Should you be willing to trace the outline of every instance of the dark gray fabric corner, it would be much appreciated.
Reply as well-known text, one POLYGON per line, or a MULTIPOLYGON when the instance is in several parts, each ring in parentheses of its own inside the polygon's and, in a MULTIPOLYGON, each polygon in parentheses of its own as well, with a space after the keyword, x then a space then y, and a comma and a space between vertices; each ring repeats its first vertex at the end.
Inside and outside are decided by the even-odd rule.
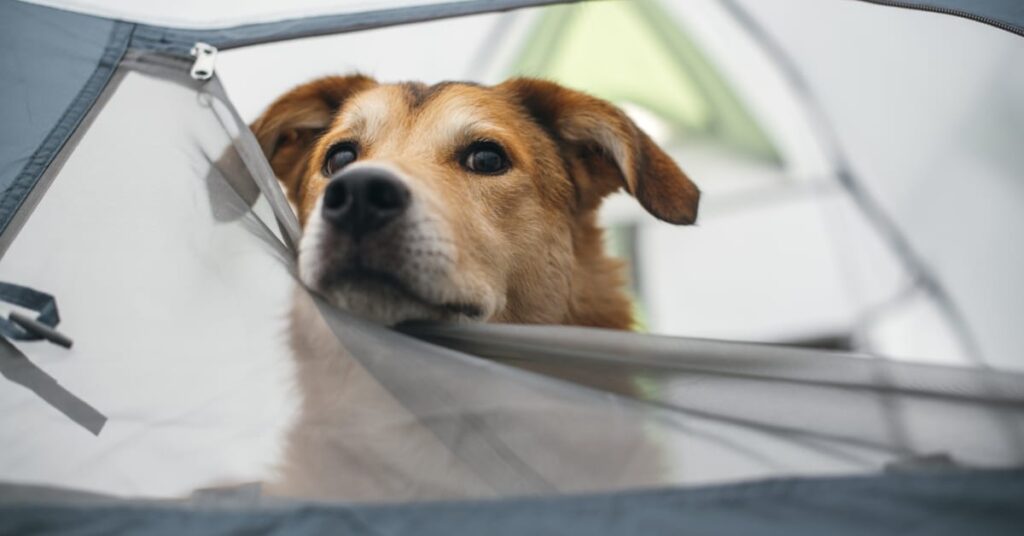
POLYGON ((429 535, 570 535, 748 534, 771 535, 826 534, 837 536, 860 534, 958 534, 1017 535, 1024 525, 1024 470, 939 473, 893 474, 871 477, 804 479, 786 479, 694 489, 672 489, 551 498, 374 506, 319 503, 255 503, 245 506, 236 501, 172 503, 107 500, 75 494, 63 498, 51 490, 33 502, 30 493, 16 494, 17 488, 0 487, 0 534, 52 533, 95 534, 141 533, 158 535, 243 533, 248 534, 429 535))
POLYGON ((106 85, 127 46, 132 25, 9 0, 1 0, 0 6, 0 70, 4 73, 0 78, 0 118, 0 232, 3 232, 40 177, 66 142, 106 85))

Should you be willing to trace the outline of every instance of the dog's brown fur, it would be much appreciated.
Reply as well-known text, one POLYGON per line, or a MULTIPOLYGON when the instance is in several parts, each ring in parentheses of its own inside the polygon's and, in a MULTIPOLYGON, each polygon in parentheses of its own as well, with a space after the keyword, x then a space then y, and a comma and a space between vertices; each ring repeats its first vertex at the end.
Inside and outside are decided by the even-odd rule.
MULTIPOLYGON (((624 186, 652 214, 671 223, 693 223, 700 192, 672 161, 618 109, 604 101, 543 81, 518 78, 490 88, 465 83, 382 85, 362 75, 322 78, 285 93, 251 126, 305 227, 299 265, 315 265, 313 271, 330 270, 345 249, 419 284, 443 287, 442 299, 469 303, 482 312, 477 321, 570 324, 625 329, 632 326, 633 318, 621 262, 606 256, 596 213, 604 196, 624 186), (418 203, 415 213, 357 242, 325 225, 317 209, 329 180, 321 165, 332 145, 342 142, 358 142, 360 164, 399 173, 418 203), (459 152, 481 138, 501 144, 512 163, 507 172, 485 177, 460 166, 459 152), (413 265, 413 271, 394 268, 403 263, 413 265)), ((504 493, 481 479, 478 469, 455 455, 350 354, 303 290, 298 292, 292 312, 290 335, 303 404, 288 437, 287 454, 267 491, 280 495, 359 500, 477 497, 504 493)), ((531 415, 527 433, 541 440, 546 451, 576 454, 545 468, 547 478, 561 490, 592 491, 663 483, 657 444, 645 437, 643 421, 592 422, 564 432, 563 422, 603 418, 560 398, 494 401, 498 404, 527 404, 545 411, 531 415)), ((303 277, 303 281, 326 297, 346 298, 318 277, 303 277)), ((405 320, 410 312, 445 316, 429 304, 383 317, 405 320)), ((364 305, 401 299, 381 288, 364 305)), ((457 400, 445 411, 457 411, 457 400)))
MULTIPOLYGON (((674 162, 619 109, 600 99, 542 80, 513 79, 492 88, 465 83, 445 83, 431 86, 415 83, 384 85, 362 75, 323 78, 298 87, 278 99, 251 127, 306 227, 329 180, 320 172, 327 150, 340 140, 359 139, 361 160, 385 161, 415 179, 414 193, 438 199, 435 208, 453 234, 460 278, 485 287, 496 296, 484 320, 496 322, 567 324, 627 329, 633 325, 632 307, 624 289, 623 263, 606 256, 596 214, 603 197, 624 187, 653 215, 670 223, 687 224, 695 222, 700 191, 674 162), (483 136, 501 143, 513 164, 510 170, 499 176, 477 177, 460 167, 456 156, 461 146, 483 136)), ((479 292, 467 291, 471 301, 479 292)))

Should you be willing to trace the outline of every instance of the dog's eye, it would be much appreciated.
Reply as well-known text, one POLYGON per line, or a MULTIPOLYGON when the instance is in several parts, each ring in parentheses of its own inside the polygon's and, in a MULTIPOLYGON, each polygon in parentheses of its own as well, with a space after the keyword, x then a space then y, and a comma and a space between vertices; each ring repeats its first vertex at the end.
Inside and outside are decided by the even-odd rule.
POLYGON ((509 161, 504 151, 497 143, 491 142, 476 142, 470 146, 466 152, 462 163, 465 168, 475 173, 492 175, 502 173, 509 168, 509 161))
POLYGON ((335 145, 329 150, 323 166, 323 174, 328 178, 358 158, 357 149, 355 143, 346 142, 335 145))

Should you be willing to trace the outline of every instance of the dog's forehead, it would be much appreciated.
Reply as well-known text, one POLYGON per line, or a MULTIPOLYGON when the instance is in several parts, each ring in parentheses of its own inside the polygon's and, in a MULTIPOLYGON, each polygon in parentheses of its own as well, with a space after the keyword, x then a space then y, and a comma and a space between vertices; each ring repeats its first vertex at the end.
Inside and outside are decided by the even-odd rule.
POLYGON ((371 137, 389 130, 426 124, 438 135, 452 135, 469 128, 485 129, 490 128, 499 129, 518 119, 516 113, 519 109, 491 88, 468 82, 444 82, 432 85, 414 82, 378 86, 357 94, 341 109, 335 121, 335 128, 356 131, 371 137))

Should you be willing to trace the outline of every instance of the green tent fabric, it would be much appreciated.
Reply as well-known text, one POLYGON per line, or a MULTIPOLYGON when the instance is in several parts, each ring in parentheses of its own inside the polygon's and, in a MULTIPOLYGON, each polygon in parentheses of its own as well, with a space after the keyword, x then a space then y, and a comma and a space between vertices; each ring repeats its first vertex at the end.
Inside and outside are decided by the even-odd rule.
POLYGON ((676 137, 707 137, 755 157, 771 160, 779 158, 760 128, 708 61, 693 44, 666 22, 668 16, 657 4, 646 2, 600 4, 590 9, 551 11, 538 24, 513 69, 516 73, 554 80, 572 87, 587 87, 598 96, 615 102, 639 105, 670 121, 676 137))

